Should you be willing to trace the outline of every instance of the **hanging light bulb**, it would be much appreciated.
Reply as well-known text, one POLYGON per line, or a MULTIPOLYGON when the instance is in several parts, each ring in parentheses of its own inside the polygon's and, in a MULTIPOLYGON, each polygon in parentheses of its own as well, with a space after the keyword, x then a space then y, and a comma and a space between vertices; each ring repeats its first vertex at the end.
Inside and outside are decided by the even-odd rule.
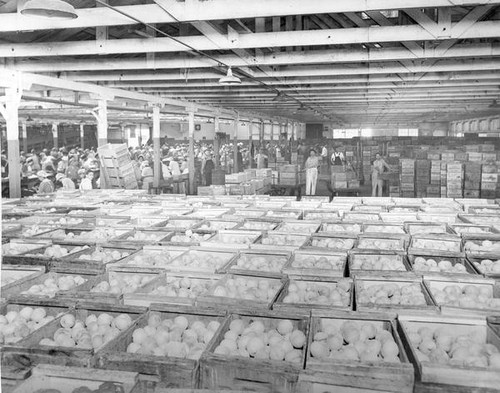
POLYGON ((62 0, 28 0, 24 5, 20 11, 21 15, 29 16, 63 20, 68 19, 74 19, 78 17, 74 7, 70 4, 62 0))
POLYGON ((233 85, 237 85, 241 84, 241 79, 233 75, 231 67, 229 67, 227 73, 227 75, 219 79, 219 84, 229 86, 233 85))

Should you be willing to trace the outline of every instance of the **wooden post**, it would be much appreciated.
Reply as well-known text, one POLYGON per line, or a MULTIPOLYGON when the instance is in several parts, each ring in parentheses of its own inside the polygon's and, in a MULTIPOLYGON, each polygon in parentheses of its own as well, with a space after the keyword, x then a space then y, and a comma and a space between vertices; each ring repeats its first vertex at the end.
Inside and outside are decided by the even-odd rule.
POLYGON ((254 123, 253 119, 250 119, 249 129, 248 136, 249 134, 248 151, 248 158, 249 156, 248 168, 250 169, 252 168, 253 158, 251 152, 252 143, 253 137, 253 131, 254 123))
POLYGON ((259 131, 259 139, 260 147, 262 147, 263 141, 265 124, 263 120, 261 120, 259 131))
POLYGON ((160 159, 161 161, 160 144, 160 107, 156 104, 153 108, 153 130, 152 134, 154 155, 153 182, 153 187, 157 188, 159 187, 161 170, 160 159))
POLYGON ((189 139, 188 161, 189 173, 189 193, 194 195, 195 187, 195 168, 194 145, 194 139, 195 121, 194 117, 195 115, 193 111, 190 111, 188 115, 189 115, 188 125, 189 125, 188 131, 189 139))
POLYGON ((58 123, 52 123, 52 127, 53 143, 54 148, 58 149, 58 123))
POLYGON ((219 116, 216 116, 214 120, 214 156, 215 162, 214 160, 214 165, 216 169, 219 169, 220 163, 220 141, 217 135, 220 131, 219 129, 220 125, 219 120, 220 122, 219 116))
POLYGON ((85 132, 84 134, 84 129, 85 125, 84 124, 80 124, 80 143, 81 149, 84 149, 85 144, 84 140, 85 132))
POLYGON ((107 101, 103 99, 99 99, 98 104, 98 109, 97 118, 98 122, 97 126, 98 142, 98 146, 102 146, 108 143, 107 137, 108 129, 107 103, 107 101))
POLYGON ((6 99, 5 106, 0 103, 0 111, 6 122, 7 134, 8 163, 9 171, 9 186, 10 198, 21 198, 21 178, 20 163, 19 140, 19 125, 18 110, 22 94, 19 88, 9 87, 5 89, 6 99))
POLYGON ((241 168, 238 167, 238 145, 237 147, 238 141, 238 135, 237 137, 239 121, 239 116, 238 116, 234 119, 234 123, 233 150, 233 173, 238 173, 241 168))
POLYGON ((25 154, 28 153, 28 147, 27 130, 27 126, 26 122, 23 122, 22 125, 22 136, 23 150, 25 154))

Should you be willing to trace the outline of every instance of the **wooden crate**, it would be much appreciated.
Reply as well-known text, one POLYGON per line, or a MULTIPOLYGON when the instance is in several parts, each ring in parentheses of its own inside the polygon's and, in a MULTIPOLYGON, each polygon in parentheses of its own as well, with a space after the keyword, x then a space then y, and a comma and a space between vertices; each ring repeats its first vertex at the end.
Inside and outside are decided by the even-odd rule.
POLYGON ((54 242, 59 242, 63 243, 80 245, 103 244, 108 243, 111 239, 129 232, 125 229, 103 228, 97 228, 93 230, 87 229, 75 229, 63 228, 51 231, 35 236, 35 239, 41 239, 50 240, 54 242))
MULTIPOLYGON (((214 231, 223 230, 231 230, 238 229, 243 227, 243 223, 239 220, 233 220, 216 219, 212 220, 203 220, 193 227, 193 229, 202 230, 216 230, 214 231)), ((244 228, 245 229, 251 229, 249 228, 244 228)))
POLYGON ((250 245, 258 241, 261 237, 262 233, 258 231, 245 231, 235 230, 231 231, 227 230, 221 230, 215 235, 206 241, 200 242, 200 246, 220 249, 239 250, 246 249, 250 248, 250 245))
POLYGON ((247 230, 267 231, 271 231, 275 229, 279 225, 281 221, 279 220, 267 218, 246 218, 243 223, 238 229, 247 230))
POLYGON ((367 223, 363 225, 363 233, 368 234, 406 234, 405 227, 401 224, 374 223, 374 224, 367 223))
POLYGON ((266 217, 271 218, 286 220, 300 220, 302 217, 302 210, 296 209, 277 209, 273 210, 270 210, 266 213, 266 217))
POLYGON ((103 274, 108 266, 121 260, 124 258, 128 257, 127 254, 132 255, 138 250, 136 249, 101 246, 93 246, 77 253, 71 254, 58 260, 52 260, 50 264, 51 271, 80 274, 103 274), (100 251, 111 253, 116 252, 117 259, 111 261, 101 260, 91 256, 95 253, 100 251))
POLYGON ((211 342, 202 356, 200 364, 200 387, 206 389, 212 389, 216 391, 233 390, 255 391, 275 393, 295 392, 299 373, 303 367, 307 348, 303 347, 301 363, 246 358, 238 356, 226 356, 213 353, 216 347, 220 344, 232 321, 237 318, 241 318, 246 322, 257 320, 262 321, 266 329, 276 328, 281 319, 288 319, 292 321, 294 328, 301 330, 307 337, 309 321, 307 317, 300 314, 294 314, 258 311, 250 314, 246 313, 232 314, 224 323, 215 340, 211 342))
POLYGON ((365 212, 345 212, 344 214, 343 221, 364 222, 362 223, 367 222, 379 221, 382 219, 381 218, 380 214, 384 212, 377 213, 365 212))
MULTIPOLYGON (((33 286, 43 284, 46 279, 56 279, 63 276, 68 276, 68 274, 49 272, 44 274, 33 277, 24 281, 18 285, 7 289, 2 289, 2 297, 10 301, 17 302, 31 301, 36 300, 49 299, 49 296, 39 296, 27 294, 23 294, 21 293, 28 290, 33 286)), ((72 288, 84 291, 90 289, 96 276, 88 275, 80 275, 87 281, 82 284, 74 288, 72 288)), ((58 298, 63 295, 64 295, 65 291, 58 291, 53 298, 58 298)))
POLYGON ((203 221, 203 219, 194 217, 173 216, 169 217, 167 221, 161 225, 158 226, 164 230, 175 231, 184 231, 191 230, 200 225, 203 221))
POLYGON ((305 234, 312 234, 317 232, 320 227, 321 223, 319 222, 308 221, 306 222, 295 221, 293 222, 289 221, 285 221, 278 226, 273 232, 302 235, 305 234))
MULTIPOLYGON (((413 392, 414 374, 414 368, 408 358, 402 341, 398 333, 394 314, 380 313, 367 313, 337 312, 318 310, 312 310, 308 348, 310 348, 314 335, 322 329, 322 324, 326 323, 334 327, 340 327, 343 323, 348 321, 360 326, 366 323, 370 323, 378 329, 389 331, 399 349, 399 355, 400 363, 392 362, 372 362, 348 360, 323 359, 319 360, 312 357, 308 349, 305 369, 301 374, 308 378, 302 378, 310 383, 322 383, 326 385, 337 385, 349 387, 355 389, 369 389, 374 391, 393 392, 413 392)), ((324 390, 320 390, 334 392, 342 390, 324 390)))
POLYGON ((172 232, 159 230, 136 230, 138 229, 126 232, 110 240, 111 243, 121 245, 122 247, 133 248, 137 248, 146 245, 156 245, 163 244, 169 241, 174 234, 172 232))
POLYGON ((192 273, 169 273, 160 275, 148 283, 132 293, 123 295, 123 303, 127 305, 144 306, 148 307, 152 304, 170 304, 177 305, 194 306, 198 297, 204 295, 222 276, 214 274, 192 273), (158 288, 170 286, 178 286, 184 288, 188 281, 191 286, 187 290, 190 296, 181 296, 179 291, 169 295, 165 294, 154 293, 158 288), (203 288, 197 294, 193 289, 192 285, 197 285, 203 288))
POLYGON ((362 250, 372 250, 395 251, 405 251, 409 240, 409 236, 405 234, 401 235, 381 234, 377 235, 373 234, 362 234, 358 236, 358 240, 356 244, 356 248, 362 250))
POLYGON ((349 253, 348 261, 349 275, 351 277, 361 277, 384 276, 389 277, 410 276, 414 275, 405 255, 401 252, 378 251, 376 252, 365 250, 354 250, 349 253), (361 261, 381 259, 392 260, 400 266, 402 270, 373 269, 355 268, 354 266, 361 261))
POLYGON ((442 234, 437 234, 433 235, 418 235, 412 236, 408 251, 409 254, 422 255, 426 255, 430 256, 437 255, 453 257, 458 257, 463 256, 462 249, 461 238, 457 236, 442 234), (440 244, 444 244, 446 249, 443 249, 440 244))
POLYGON ((435 316, 399 315, 398 329, 410 361, 414 364, 417 378, 422 384, 419 391, 451 392, 469 392, 473 391, 484 392, 494 392, 500 385, 500 374, 498 370, 481 367, 475 367, 457 366, 426 361, 421 361, 418 357, 417 350, 410 340, 410 332, 416 331, 421 328, 428 328, 434 331, 439 328, 458 334, 471 334, 485 342, 500 348, 500 339, 487 324, 485 318, 463 317, 435 316))
POLYGON ((31 371, 31 376, 14 388, 12 393, 19 393, 34 392, 38 390, 42 387, 49 391, 53 391, 72 392, 81 387, 85 387, 91 390, 96 390, 105 383, 112 383, 113 389, 118 389, 123 393, 131 393, 135 392, 139 380, 137 372, 126 372, 91 369, 79 367, 72 367, 49 365, 38 365, 31 371))
POLYGON ((292 253, 276 251, 271 253, 266 251, 254 250, 252 251, 241 251, 238 255, 232 262, 225 267, 224 273, 247 275, 261 277, 277 278, 279 279, 283 277, 282 271, 284 267, 288 262, 292 253), (259 269, 253 269, 244 265, 238 266, 239 262, 244 260, 248 261, 254 259, 264 259, 262 262, 263 266, 259 269), (267 260, 271 259, 278 260, 280 265, 278 269, 272 270, 267 265, 266 267, 267 260))
POLYGON ((394 279, 390 279, 386 277, 372 277, 368 278, 355 278, 355 310, 360 311, 369 311, 398 312, 398 314, 403 311, 408 312, 422 312, 428 314, 434 314, 438 312, 438 308, 435 304, 427 289, 423 284, 422 280, 418 278, 402 277, 394 279), (366 288, 375 285, 380 285, 383 284, 395 284, 400 288, 414 284, 418 284, 427 304, 423 305, 391 304, 383 304, 370 302, 362 302, 360 298, 363 286, 366 288))
POLYGON ((347 252, 337 252, 310 250, 298 250, 293 253, 291 258, 282 271, 291 278, 298 279, 309 280, 328 281, 340 278, 345 277, 346 273, 347 257, 347 252), (320 258, 325 258, 324 262, 330 263, 330 268, 322 266, 321 268, 313 267, 304 267, 303 262, 308 259, 310 259, 306 266, 310 264, 316 265, 320 258))
POLYGON ((410 221, 416 221, 417 219, 417 213, 415 212, 390 212, 388 213, 380 213, 381 220, 384 222, 391 223, 404 223, 410 221))
POLYGON ((328 249, 337 252, 348 251, 355 247, 357 243, 356 237, 354 237, 349 234, 344 234, 338 233, 334 235, 321 233, 312 235, 310 239, 300 249, 309 250, 323 250, 328 249))
POLYGON ((452 285, 460 287, 462 289, 466 286, 474 286, 478 288, 484 288, 493 298, 498 299, 499 295, 495 293, 495 281, 487 278, 477 277, 464 277, 459 280, 455 278, 448 278, 444 277, 440 278, 433 277, 425 278, 423 282, 427 289, 435 304, 440 307, 442 315, 476 315, 481 316, 496 315, 500 315, 500 307, 479 308, 478 306, 474 307, 464 307, 452 305, 448 305, 439 302, 435 292, 437 290, 442 290, 447 286, 452 285))
POLYGON ((22 284, 23 282, 28 281, 45 273, 45 266, 34 266, 10 265, 6 265, 2 267, 1 272, 2 286, 1 284, 2 297, 6 290, 8 291, 11 288, 16 287, 22 284))
POLYGON ((340 233, 355 237, 363 231, 363 225, 358 222, 351 222, 343 221, 341 222, 323 222, 319 230, 319 234, 338 234, 340 233))
POLYGON ((44 225, 38 225, 35 224, 31 225, 22 225, 16 230, 12 230, 6 233, 2 233, 2 238, 9 239, 31 239, 37 236, 41 236, 42 235, 50 232, 57 228, 59 228, 62 226, 52 225, 54 226, 44 225))
POLYGON ((473 258, 500 258, 500 234, 495 234, 493 235, 472 235, 468 236, 463 240, 464 246, 464 250, 467 256, 473 258))
POLYGON ((184 253, 170 260, 165 268, 166 271, 175 272, 183 272, 206 273, 213 274, 221 272, 235 258, 237 254, 226 249, 204 248, 198 247, 200 248, 191 248, 184 253), (205 264, 201 266, 196 264, 197 261, 203 261, 205 264))
POLYGON ((250 249, 255 250, 267 250, 271 251, 276 250, 276 246, 281 250, 285 251, 290 252, 297 250, 306 244, 311 237, 307 235, 289 235, 272 231, 273 232, 268 232, 262 235, 260 239, 255 243, 250 245, 250 249))
MULTIPOLYGON (((102 347, 98 349, 84 349, 75 347, 48 346, 39 344, 43 338, 53 338, 55 332, 61 327, 60 322, 60 316, 34 332, 22 340, 18 342, 16 346, 5 350, 9 358, 19 359, 26 364, 32 364, 45 363, 64 366, 87 367, 92 367, 96 364, 96 360, 95 356, 102 347)), ((71 309, 67 312, 74 315, 77 320, 84 320, 88 315, 93 314, 99 315, 104 312, 114 317, 126 312, 134 320, 146 311, 146 308, 136 307, 126 307, 117 305, 97 304, 82 304, 75 309, 71 309)))
POLYGON ((449 226, 453 231, 464 238, 466 238, 471 235, 473 236, 478 234, 490 236, 488 235, 497 235, 498 233, 491 225, 487 225, 465 224, 453 224, 449 226))
MULTIPOLYGON (((162 320, 183 316, 187 318, 190 324, 195 321, 203 321, 206 325, 213 320, 223 325, 225 312, 197 308, 178 306, 163 306, 150 311, 136 320, 134 324, 114 339, 106 344, 98 354, 98 367, 108 370, 134 371, 143 374, 158 376, 162 385, 169 388, 197 388, 199 379, 199 359, 187 359, 168 356, 158 356, 127 352, 127 347, 132 341, 132 335, 135 329, 147 326, 150 315, 159 314, 162 320)), ((218 333, 216 332, 209 343, 207 343, 207 349, 216 339, 218 333)))
POLYGON ((419 221, 414 222, 406 222, 404 225, 408 233, 413 236, 414 235, 437 234, 454 234, 453 230, 445 223, 425 222, 419 221))
POLYGON ((321 220, 321 221, 332 220, 339 220, 341 216, 340 217, 339 211, 321 208, 322 209, 318 208, 317 209, 309 210, 304 210, 303 216, 303 220, 312 220, 316 221, 321 220))
POLYGON ((465 276, 473 275, 477 276, 477 272, 468 260, 464 256, 458 257, 451 257, 447 256, 435 255, 430 256, 428 255, 424 256, 416 254, 408 254, 408 260, 411 266, 413 272, 417 275, 427 277, 444 277, 455 278, 459 279, 465 276), (415 264, 415 258, 421 257, 427 260, 432 259, 438 263, 442 261, 449 261, 454 266, 458 264, 464 266, 465 270, 464 272, 454 272, 436 271, 416 270, 414 266, 415 264))
MULTIPOLYGON (((473 268, 477 271, 477 273, 486 277, 489 278, 496 280, 497 282, 500 281, 500 273, 491 272, 487 272, 481 265, 482 260, 486 258, 477 258, 467 257, 467 259, 470 263, 473 268)), ((498 258, 494 258, 493 261, 497 259, 498 258)))
POLYGON ((227 274, 222 276, 219 280, 215 282, 205 295, 198 298, 196 304, 201 307, 214 308, 222 307, 227 310, 262 310, 271 309, 283 288, 287 280, 283 278, 282 279, 278 279, 259 277, 246 277, 227 274), (231 297, 218 295, 216 291, 217 287, 225 287, 227 282, 234 279, 240 279, 244 278, 247 280, 251 280, 258 286, 258 282, 265 282, 268 286, 269 290, 273 290, 272 295, 266 300, 245 299, 240 297, 231 297))
MULTIPOLYGON (((109 282, 112 280, 122 280, 126 277, 137 277, 137 278, 153 280, 160 274, 158 273, 147 273, 129 272, 109 271, 97 276, 93 280, 92 286, 89 288, 66 291, 59 296, 63 299, 72 299, 75 303, 80 302, 94 303, 117 304, 123 304, 123 299, 124 293, 130 293, 126 291, 118 293, 104 292, 93 292, 92 290, 99 284, 103 282, 109 282)), ((145 285, 146 283, 138 285, 138 289, 145 285)))
POLYGON ((346 305, 327 303, 311 302, 304 303, 298 302, 285 302, 284 300, 289 293, 289 285, 299 281, 291 280, 285 283, 284 287, 273 306, 273 310, 280 312, 287 312, 291 313, 301 311, 307 312, 313 309, 338 310, 343 310, 348 311, 352 310, 354 303, 354 288, 352 280, 339 278, 338 280, 332 281, 304 280, 299 280, 303 283, 314 286, 320 286, 326 289, 331 290, 335 288, 339 280, 346 280, 349 284, 350 287, 349 292, 349 303, 346 305))
POLYGON ((168 262, 182 254, 189 249, 186 247, 162 246, 145 246, 140 250, 118 261, 107 264, 106 269, 110 271, 116 271, 147 272, 164 272, 168 266, 168 262))

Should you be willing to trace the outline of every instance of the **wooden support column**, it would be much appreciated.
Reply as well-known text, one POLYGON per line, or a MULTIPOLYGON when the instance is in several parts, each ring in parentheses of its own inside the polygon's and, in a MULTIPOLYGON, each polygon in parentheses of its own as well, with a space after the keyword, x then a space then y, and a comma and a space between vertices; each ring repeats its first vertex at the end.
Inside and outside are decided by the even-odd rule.
POLYGON ((52 129, 53 143, 53 147, 57 149, 58 149, 58 125, 60 124, 56 123, 52 123, 52 129))
POLYGON ((6 99, 5 105, 0 103, 0 112, 6 121, 7 135, 8 164, 9 170, 9 186, 10 198, 21 198, 21 182, 20 163, 19 140, 19 125, 18 110, 22 94, 22 90, 20 88, 10 87, 5 89, 6 99))
POLYGON ((84 129, 85 125, 84 124, 80 124, 80 145, 83 150, 85 145, 84 136, 85 136, 84 129))
POLYGON ((189 140, 188 159, 189 175, 189 193, 194 195, 195 187, 195 168, 194 145, 194 138, 195 122, 195 118, 194 120, 195 115, 193 111, 190 111, 188 115, 188 126, 189 126, 188 130, 189 140))
POLYGON ((26 122, 23 122, 22 125, 22 137, 23 151, 26 153, 28 153, 28 147, 27 130, 27 126, 26 122))
POLYGON ((265 124, 263 120, 262 119, 260 123, 259 134, 259 139, 260 147, 262 147, 264 135, 264 132, 265 124))
POLYGON ((250 120, 249 129, 249 133, 248 152, 249 161, 248 164, 248 168, 251 169, 252 167, 253 162, 253 158, 251 152, 251 150, 253 142, 253 130, 255 126, 254 118, 250 120))
POLYGON ((152 134, 153 144, 154 166, 153 169, 153 187, 157 188, 159 187, 161 171, 161 166, 160 162, 161 158, 160 147, 160 106, 156 105, 153 108, 153 130, 152 134))
POLYGON ((96 115, 97 120, 97 124, 98 146, 102 146, 108 143, 107 135, 108 133, 108 126, 107 105, 107 101, 101 98, 98 103, 97 116, 96 115))
POLYGON ((214 165, 216 169, 219 169, 220 163, 220 140, 217 136, 217 133, 219 133, 220 121, 219 116, 216 116, 214 120, 214 165))
POLYGON ((238 145, 237 147, 238 141, 238 135, 239 116, 238 116, 234 119, 234 123, 233 150, 233 173, 238 173, 241 168, 238 167, 238 159, 237 161, 238 156, 237 151, 238 153, 238 145))

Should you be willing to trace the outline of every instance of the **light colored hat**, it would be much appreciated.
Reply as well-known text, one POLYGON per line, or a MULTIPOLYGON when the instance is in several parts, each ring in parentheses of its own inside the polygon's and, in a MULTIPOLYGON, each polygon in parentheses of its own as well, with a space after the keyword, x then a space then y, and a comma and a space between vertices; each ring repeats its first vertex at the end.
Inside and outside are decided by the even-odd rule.
POLYGON ((48 173, 42 170, 41 170, 37 172, 37 176, 40 177, 47 178, 49 176, 48 173))
POLYGON ((57 173, 55 179, 56 177, 56 181, 59 181, 63 178, 65 178, 65 175, 61 173, 57 173))

